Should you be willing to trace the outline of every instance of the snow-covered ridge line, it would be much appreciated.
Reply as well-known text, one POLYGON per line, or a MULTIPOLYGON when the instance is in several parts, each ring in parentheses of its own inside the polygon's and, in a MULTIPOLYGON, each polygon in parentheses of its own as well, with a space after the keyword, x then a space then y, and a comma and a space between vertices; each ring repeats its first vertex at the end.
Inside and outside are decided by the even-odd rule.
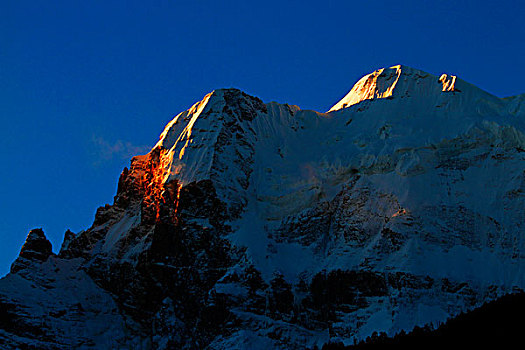
POLYGON ((331 112, 346 108, 359 103, 365 100, 409 96, 428 96, 432 95, 437 96, 442 92, 460 92, 466 89, 483 91, 476 87, 457 78, 455 75, 443 74, 439 77, 420 70, 401 65, 397 65, 387 68, 381 68, 363 77, 356 83, 347 95, 327 111, 331 112))
MULTIPOLYGON (((352 142, 364 145, 369 142, 343 132, 349 119, 353 120, 356 113, 370 108, 376 110, 373 114, 384 120, 388 114, 388 120, 358 121, 366 129, 380 127, 387 128, 381 132, 391 134, 390 128, 398 128, 397 137, 405 142, 407 147, 418 147, 440 142, 444 138, 453 138, 467 131, 475 120, 469 120, 469 115, 477 119, 481 115, 501 124, 501 120, 493 120, 497 116, 520 113, 521 99, 500 99, 451 75, 444 74, 438 77, 420 70, 401 65, 377 70, 359 80, 345 97, 325 114, 274 103, 263 104, 260 100, 235 89, 220 89, 207 94, 202 101, 196 103, 189 109, 177 115, 164 129, 154 149, 162 148, 164 182, 176 180, 182 185, 195 181, 213 178, 218 186, 219 196, 228 201, 236 194, 240 194, 235 201, 246 203, 243 192, 257 174, 257 165, 251 166, 253 153, 263 154, 274 147, 280 153, 297 142, 302 149, 314 147, 308 151, 312 158, 330 158, 341 153, 326 146, 324 140, 320 146, 310 142, 302 142, 303 138, 315 141, 323 138, 353 138, 352 142), (433 132, 428 132, 427 140, 421 144, 420 137, 412 135, 414 128, 422 128, 440 119, 433 132), (465 114, 463 119, 442 119, 451 113, 465 114), (387 105, 379 103, 375 105, 361 104, 372 100, 389 100, 387 105), (417 120, 403 121, 409 114, 419 113, 417 120), (243 171, 230 171, 233 164, 243 171), (233 183, 224 184, 225 179, 234 179, 233 183), (225 196, 221 195, 225 191, 230 193, 225 196), (360 105, 355 108, 347 108, 355 105, 360 105), (385 125, 374 126, 379 122, 385 125)), ((389 147, 390 142, 381 141, 374 150, 369 149, 367 157, 395 151, 389 147), (388 147, 381 151, 378 147, 388 147)), ((302 158, 301 152, 297 150, 299 154, 286 158, 283 153, 272 163, 293 163, 302 158)), ((343 141, 343 147, 348 158, 361 150, 343 141)), ((299 176, 289 184, 293 188, 300 183, 310 183, 310 179, 299 176)), ((359 160, 344 160, 347 165, 359 160)))

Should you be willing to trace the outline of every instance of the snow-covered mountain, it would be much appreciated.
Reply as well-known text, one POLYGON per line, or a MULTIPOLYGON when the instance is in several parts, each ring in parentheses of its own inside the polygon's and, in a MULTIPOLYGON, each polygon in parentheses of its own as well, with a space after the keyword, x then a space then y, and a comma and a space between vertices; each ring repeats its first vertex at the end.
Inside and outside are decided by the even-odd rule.
POLYGON ((218 89, 174 118, 167 126, 149 154, 134 157, 120 177, 114 203, 98 209, 92 227, 76 234, 67 231, 59 255, 52 254, 51 246, 40 229, 32 230, 10 273, 0 281, 0 341, 8 348, 69 349, 73 348, 208 349, 305 349, 336 340, 349 344, 381 331, 391 334, 429 323, 438 323, 506 293, 525 287, 525 161, 525 95, 500 99, 452 75, 435 76, 403 65, 377 70, 358 81, 348 94, 326 113, 305 110, 293 105, 263 102, 236 89, 218 89))

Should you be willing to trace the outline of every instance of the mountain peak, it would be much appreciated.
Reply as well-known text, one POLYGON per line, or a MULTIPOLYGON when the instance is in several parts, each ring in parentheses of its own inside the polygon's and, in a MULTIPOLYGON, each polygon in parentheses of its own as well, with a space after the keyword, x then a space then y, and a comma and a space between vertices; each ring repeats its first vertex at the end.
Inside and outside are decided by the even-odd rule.
POLYGON ((331 108, 328 112, 340 110, 369 99, 392 98, 395 96, 426 95, 439 94, 440 92, 459 91, 456 87, 456 76, 453 75, 443 74, 439 77, 433 75, 417 69, 402 65, 396 65, 388 68, 381 68, 361 78, 353 87, 347 95, 331 108))
POLYGON ((27 267, 33 262, 44 262, 52 253, 52 246, 46 237, 42 229, 41 228, 37 228, 30 231, 23 246, 22 247, 19 256, 11 266, 11 272, 14 273, 27 267))
POLYGON ((319 348, 334 335, 344 343, 358 342, 377 332, 392 334, 426 324, 437 324, 506 292, 525 289, 523 224, 525 157, 524 95, 502 100, 453 76, 430 74, 400 65, 373 72, 359 81, 339 107, 343 111, 329 114, 263 101, 236 89, 217 89, 174 118, 164 130, 157 145, 146 155, 135 156, 120 176, 114 203, 98 207, 92 227, 75 234, 67 230, 59 255, 52 254, 51 245, 40 228, 31 231, 9 275, 0 280, 0 341, 4 348, 132 348, 185 349, 194 348, 233 349, 253 348, 253 343, 265 349, 319 348), (344 108, 368 99, 359 106, 344 108))

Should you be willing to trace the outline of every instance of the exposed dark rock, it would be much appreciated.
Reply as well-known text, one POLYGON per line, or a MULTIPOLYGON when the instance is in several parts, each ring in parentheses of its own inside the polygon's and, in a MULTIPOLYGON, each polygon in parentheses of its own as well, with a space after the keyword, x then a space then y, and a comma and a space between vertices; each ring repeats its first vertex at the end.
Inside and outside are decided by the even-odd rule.
POLYGON ((30 231, 23 246, 22 247, 19 256, 11 266, 11 272, 15 273, 29 266, 33 263, 40 263, 46 261, 52 254, 52 245, 47 239, 41 227, 30 231))
POLYGON ((65 252, 68 248, 68 247, 71 242, 76 236, 77 235, 68 229, 65 233, 63 243, 62 243, 60 251, 59 256, 63 256, 63 252, 65 252))

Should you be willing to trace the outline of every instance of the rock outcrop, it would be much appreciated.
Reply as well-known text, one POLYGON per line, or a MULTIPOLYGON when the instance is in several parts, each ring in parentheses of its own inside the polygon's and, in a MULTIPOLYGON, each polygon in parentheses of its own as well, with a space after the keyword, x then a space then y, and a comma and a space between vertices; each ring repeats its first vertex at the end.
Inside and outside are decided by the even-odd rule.
POLYGON ((52 246, 41 228, 37 228, 30 231, 22 248, 18 257, 12 265, 11 268, 11 273, 15 273, 25 268, 29 267, 34 263, 40 263, 45 261, 53 254, 52 250, 52 246))

